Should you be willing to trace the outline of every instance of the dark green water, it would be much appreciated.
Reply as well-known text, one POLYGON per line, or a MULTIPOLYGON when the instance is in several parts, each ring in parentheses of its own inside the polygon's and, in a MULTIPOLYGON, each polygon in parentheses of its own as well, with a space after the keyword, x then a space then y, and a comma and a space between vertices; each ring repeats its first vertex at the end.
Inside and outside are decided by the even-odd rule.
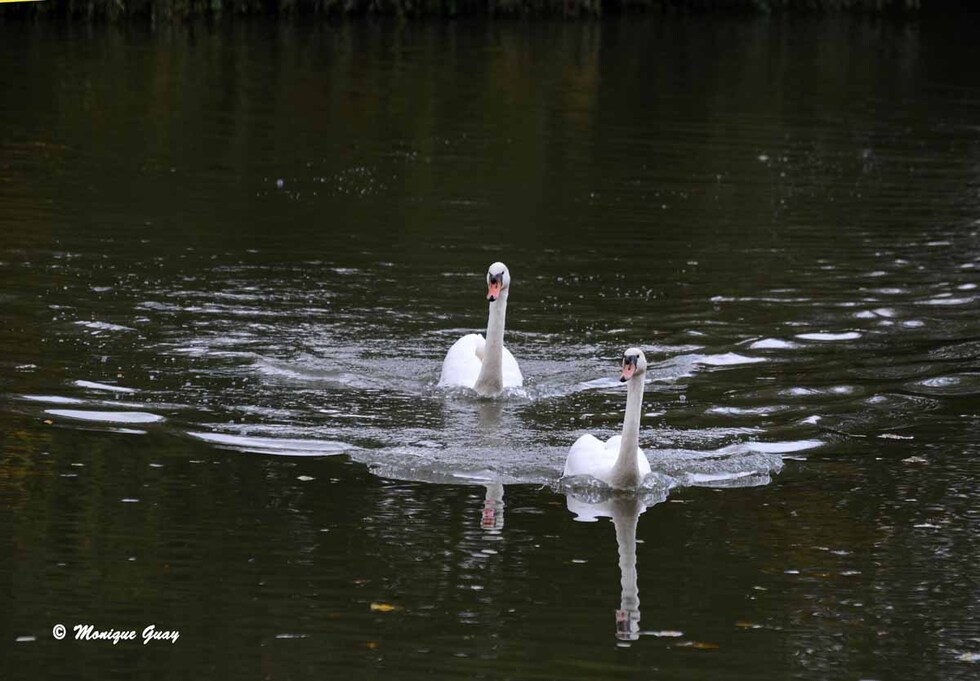
POLYGON ((980 674, 980 237, 980 45, 936 26, 847 20, 655 20, 596 23, 499 24, 192 27, 149 33, 117 27, 0 26, 0 577, 0 674, 3 678, 788 679, 971 679, 980 674), (613 436, 621 423, 626 394, 616 379, 622 350, 638 344, 651 361, 640 439, 659 478, 645 497, 587 508, 557 485, 567 448, 583 432, 613 436), (513 272, 506 340, 528 379, 524 390, 490 402, 436 387, 441 360, 454 339, 486 325, 485 271, 498 258, 513 272), (177 642, 75 641, 73 626, 88 623, 101 630, 178 630, 177 642))

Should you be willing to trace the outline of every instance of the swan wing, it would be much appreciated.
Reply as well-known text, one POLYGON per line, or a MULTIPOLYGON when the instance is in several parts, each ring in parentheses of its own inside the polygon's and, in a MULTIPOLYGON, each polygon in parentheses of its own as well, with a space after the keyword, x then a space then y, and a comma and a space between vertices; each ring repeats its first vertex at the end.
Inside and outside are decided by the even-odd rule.
POLYGON ((651 467, 648 459, 642 448, 638 448, 638 468, 641 479, 644 478, 651 473, 651 467))
POLYGON ((454 386, 473 387, 479 375, 482 365, 482 357, 485 345, 485 339, 480 334, 468 334, 458 339, 448 351, 444 360, 438 385, 443 386, 454 386))
POLYGON ((568 453, 564 470, 563 477, 582 475, 588 475, 601 479, 603 473, 611 467, 615 459, 616 451, 607 449, 607 444, 590 434, 582 436, 573 444, 568 453))
POLYGON ((504 388, 517 387, 523 386, 523 377, 518 364, 511 352, 504 346, 502 354, 502 374, 503 384, 504 388))
POLYGON ((485 340, 482 335, 476 334, 470 334, 470 336, 476 336, 475 353, 478 358, 482 363, 485 358, 485 350, 486 344, 485 340))

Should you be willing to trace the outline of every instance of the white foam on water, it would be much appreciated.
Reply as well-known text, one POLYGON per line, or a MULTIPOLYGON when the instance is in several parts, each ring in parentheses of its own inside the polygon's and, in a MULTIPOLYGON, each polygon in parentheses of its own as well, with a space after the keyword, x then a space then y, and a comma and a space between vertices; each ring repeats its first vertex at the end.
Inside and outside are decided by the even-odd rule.
POLYGON ((765 362, 769 360, 758 357, 751 357, 729 352, 728 353, 713 355, 707 355, 695 357, 695 363, 713 366, 732 366, 765 362))
POLYGON ((819 332, 798 334, 795 336, 803 340, 822 341, 839 341, 854 340, 861 337, 861 333, 854 331, 838 333, 819 332))
POLYGON ((21 399, 38 402, 54 404, 85 404, 84 400, 64 396, 44 395, 20 395, 21 399))
POLYGON ((97 411, 62 409, 47 409, 45 413, 66 418, 92 422, 138 424, 159 422, 164 420, 164 416, 143 412, 117 411, 97 411))
POLYGON ((87 321, 76 321, 75 324, 96 332, 109 331, 128 332, 136 330, 130 327, 105 322, 87 321))
POLYGON ((356 448, 352 445, 338 441, 327 440, 276 438, 241 436, 222 433, 188 432, 191 437, 210 443, 222 448, 244 452, 284 456, 327 456, 340 454, 356 448))
POLYGON ((922 305, 945 306, 951 306, 966 305, 974 302, 975 298, 973 297, 962 297, 958 298, 952 297, 936 297, 926 300, 918 301, 918 304, 922 305))
POLYGON ((743 472, 721 473, 693 473, 688 476, 687 483, 694 486, 703 485, 709 485, 717 483, 728 482, 744 478, 757 474, 752 471, 741 471, 743 472))
POLYGON ((780 471, 783 466, 783 459, 780 452, 762 451, 763 447, 751 447, 762 443, 737 443, 713 450, 657 450, 648 452, 647 457, 654 472, 669 476, 683 486, 737 487, 767 485, 771 480, 771 475, 780 471))
POLYGON ((754 342, 748 347, 753 350, 766 349, 791 349, 798 348, 799 345, 790 341, 774 338, 766 338, 754 342))
POLYGON ((713 414, 738 417, 743 416, 761 416, 774 413, 786 408, 782 406, 764 406, 751 408, 747 408, 728 406, 717 406, 706 409, 706 413, 713 414))
POLYGON ((137 392, 137 389, 114 385, 100 383, 84 380, 76 380, 72 384, 79 387, 95 390, 106 391, 121 393, 133 393, 137 392))
POLYGON ((604 377, 582 382, 575 386, 575 390, 578 391, 600 388, 609 388, 617 386, 619 383, 618 379, 608 377, 604 377))
POLYGON ((811 449, 822 446, 824 442, 817 440, 802 440, 800 441, 768 442, 761 442, 751 441, 731 446, 736 448, 741 447, 755 451, 769 453, 785 453, 801 451, 811 449))

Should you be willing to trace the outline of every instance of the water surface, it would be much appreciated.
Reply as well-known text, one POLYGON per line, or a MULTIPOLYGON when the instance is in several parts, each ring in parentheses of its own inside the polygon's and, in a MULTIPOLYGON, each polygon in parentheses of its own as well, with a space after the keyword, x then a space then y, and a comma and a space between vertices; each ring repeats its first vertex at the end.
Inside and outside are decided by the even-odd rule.
POLYGON ((360 678, 973 678, 980 658, 978 451, 980 208, 980 92, 974 47, 950 43, 936 26, 842 19, 799 21, 660 19, 601 23, 296 26, 252 23, 145 31, 115 27, 4 26, 0 52, 19 67, 0 73, 0 125, 0 487, 0 659, 6 677, 127 678, 137 675, 303 678, 338 672, 360 678), (633 344, 651 360, 640 440, 658 476, 638 500, 608 500, 588 489, 567 497, 558 483, 567 448, 582 434, 616 435, 626 400, 616 363, 633 344), (486 325, 485 271, 494 260, 506 261, 513 275, 506 340, 528 378, 525 388, 495 402, 436 387, 441 360, 453 340, 486 325), (89 622, 106 629, 178 629, 175 644, 55 641, 50 628, 89 622))

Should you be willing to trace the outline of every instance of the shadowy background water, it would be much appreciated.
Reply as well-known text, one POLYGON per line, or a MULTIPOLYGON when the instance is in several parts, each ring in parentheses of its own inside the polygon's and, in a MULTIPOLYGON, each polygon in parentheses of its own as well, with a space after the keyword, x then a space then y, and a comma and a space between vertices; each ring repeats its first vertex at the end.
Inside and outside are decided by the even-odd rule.
POLYGON ((143 32, 123 27, 0 26, 0 92, 0 566, 0 670, 6 678, 260 677, 537 678, 967 679, 980 674, 980 506, 975 481, 980 473, 980 281, 980 80, 977 41, 949 41, 947 27, 854 19, 657 19, 598 23, 295 26, 252 23, 143 32), (621 351, 638 344, 652 360, 640 440, 661 480, 638 504, 592 506, 566 497, 556 485, 568 446, 584 431, 610 437, 620 425, 626 394, 615 380, 621 351), (486 325, 485 270, 500 258, 514 274, 506 340, 529 379, 524 390, 490 403, 434 387, 443 355, 456 337, 486 325), (55 641, 55 623, 119 629, 178 629, 176 644, 55 641))

